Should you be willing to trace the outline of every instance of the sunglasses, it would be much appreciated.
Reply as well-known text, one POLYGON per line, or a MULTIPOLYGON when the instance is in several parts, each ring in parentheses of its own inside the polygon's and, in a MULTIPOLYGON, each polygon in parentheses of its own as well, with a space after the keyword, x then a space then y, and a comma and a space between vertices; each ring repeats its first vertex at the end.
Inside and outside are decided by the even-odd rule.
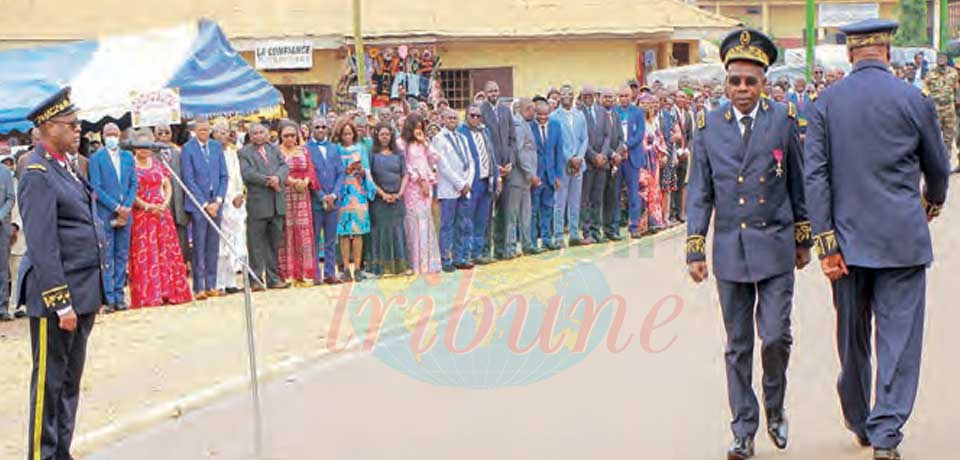
POLYGON ((323 125, 317 125, 312 127, 314 128, 312 129, 327 129, 327 126, 323 125))
POLYGON ((471 118, 482 118, 482 115, 480 114, 469 114, 468 116, 471 118))
POLYGON ((49 123, 58 124, 70 127, 76 129, 74 128, 78 128, 82 125, 79 119, 78 120, 70 121, 54 120, 50 120, 48 121, 49 123))
POLYGON ((748 86, 754 86, 759 84, 759 80, 757 77, 749 76, 748 77, 730 76, 727 80, 728 84, 732 86, 740 86, 743 82, 748 86))

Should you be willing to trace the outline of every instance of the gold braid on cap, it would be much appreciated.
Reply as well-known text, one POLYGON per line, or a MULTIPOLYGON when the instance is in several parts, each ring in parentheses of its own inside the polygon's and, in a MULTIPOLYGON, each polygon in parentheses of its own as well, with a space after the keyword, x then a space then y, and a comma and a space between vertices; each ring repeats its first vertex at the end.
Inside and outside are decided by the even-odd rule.
POLYGON ((768 68, 770 64, 769 57, 763 49, 751 45, 751 37, 749 31, 743 30, 740 35, 739 44, 729 49, 724 57, 724 64, 734 60, 749 60, 761 63, 768 68))
POLYGON ((46 109, 34 118, 33 122, 37 125, 43 124, 56 116, 71 105, 70 99, 64 98, 46 109))
POLYGON ((853 35, 847 37, 846 44, 848 48, 854 48, 877 45, 888 45, 892 43, 892 35, 888 32, 878 32, 876 33, 853 35))

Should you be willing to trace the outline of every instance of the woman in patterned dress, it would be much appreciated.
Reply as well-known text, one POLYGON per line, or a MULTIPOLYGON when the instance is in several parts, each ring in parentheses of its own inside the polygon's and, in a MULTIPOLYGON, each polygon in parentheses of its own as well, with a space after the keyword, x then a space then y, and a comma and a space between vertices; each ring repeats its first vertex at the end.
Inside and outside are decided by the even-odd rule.
POLYGON ((411 113, 405 120, 398 145, 404 155, 407 171, 407 186, 403 196, 406 212, 404 223, 408 244, 408 251, 411 267, 415 273, 437 273, 441 271, 440 252, 432 210, 433 198, 433 188, 437 181, 434 165, 436 164, 436 156, 432 150, 426 136, 423 119, 418 113, 411 113))
POLYGON ((658 105, 655 97, 648 94, 641 97, 641 104, 644 108, 646 129, 642 144, 647 158, 646 167, 640 169, 640 192, 646 204, 645 211, 646 219, 641 218, 641 225, 648 224, 648 231, 654 232, 663 229, 665 225, 664 216, 664 209, 670 209, 663 206, 663 194, 661 190, 661 170, 667 151, 667 147, 659 126, 658 105))
POLYGON ((312 214, 310 204, 310 192, 318 188, 315 172, 307 151, 299 142, 299 131, 296 124, 286 120, 280 123, 280 134, 281 142, 279 148, 284 157, 290 171, 285 182, 285 192, 286 208, 284 236, 279 248, 278 261, 278 269, 281 279, 293 281, 296 286, 307 286, 306 279, 315 279, 312 214))
MULTIPOLYGON (((185 303, 191 301, 191 293, 172 215, 168 207, 172 194, 172 189, 168 174, 159 161, 153 161, 151 149, 136 149, 134 153, 137 178, 137 195, 134 201, 130 251, 128 266, 131 297, 131 308, 135 308, 185 303)), ((153 135, 148 131, 140 131, 133 138, 139 142, 153 142, 153 135)))
POLYGON ((371 178, 368 152, 357 141, 357 130, 350 118, 342 118, 334 129, 332 141, 339 145, 339 152, 345 175, 340 195, 339 221, 336 233, 341 237, 340 246, 343 259, 344 281, 362 281, 361 265, 363 252, 363 236, 370 233, 369 203, 373 198, 376 191, 371 178))

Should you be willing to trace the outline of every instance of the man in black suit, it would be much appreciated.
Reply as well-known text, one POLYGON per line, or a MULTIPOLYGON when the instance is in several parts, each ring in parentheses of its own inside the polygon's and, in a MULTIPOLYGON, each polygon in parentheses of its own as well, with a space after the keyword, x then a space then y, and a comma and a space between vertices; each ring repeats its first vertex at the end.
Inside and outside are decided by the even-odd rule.
POLYGON ((596 100, 596 92, 592 87, 586 86, 581 90, 581 100, 582 104, 579 108, 583 113, 586 120, 588 136, 588 143, 585 157, 587 164, 587 169, 584 175, 581 202, 581 227, 583 231, 584 241, 588 244, 602 241, 601 228, 602 224, 604 191, 609 173, 609 159, 611 155, 611 135, 612 127, 608 112, 596 100))
MULTIPOLYGON (((279 278, 277 262, 279 246, 283 234, 284 218, 286 211, 284 191, 284 183, 288 174, 288 166, 277 147, 268 143, 268 133, 266 127, 261 124, 254 124, 249 131, 252 142, 238 152, 242 177, 247 190, 247 234, 251 268, 261 277, 265 271, 267 285, 272 289, 289 287, 289 284, 279 278)), ((258 291, 263 290, 264 286, 255 284, 252 279, 253 290, 258 291)))
MULTIPOLYGON (((489 80, 484 86, 484 92, 486 100, 481 107, 484 125, 489 129, 499 170, 498 180, 502 185, 502 178, 511 172, 517 155, 517 148, 516 133, 513 126, 513 116, 509 108, 505 105, 499 105, 500 89, 497 83, 489 80)), ((494 221, 492 228, 493 238, 492 246, 495 259, 502 259, 506 257, 506 232, 508 209, 507 193, 500 193, 496 200, 493 213, 494 221)), ((484 249, 484 256, 489 255, 489 249, 485 247, 491 239, 488 235, 484 249)))
POLYGON ((65 88, 43 102, 26 117, 39 128, 39 141, 27 156, 19 185, 19 201, 28 251, 22 262, 18 301, 26 306, 29 318, 33 366, 31 379, 28 454, 29 459, 69 459, 84 366, 87 341, 93 327, 95 317, 105 301, 102 271, 105 267, 103 230, 99 219, 95 218, 96 197, 91 186, 69 163, 67 155, 79 151, 80 122, 70 101, 70 88, 65 88))
POLYGON ((676 122, 679 126, 683 141, 683 147, 678 153, 677 162, 677 190, 671 193, 670 216, 673 221, 685 222, 685 204, 687 175, 689 160, 689 150, 693 139, 694 127, 694 120, 693 113, 690 107, 690 99, 688 95, 682 92, 678 92, 675 97, 676 109, 676 122))

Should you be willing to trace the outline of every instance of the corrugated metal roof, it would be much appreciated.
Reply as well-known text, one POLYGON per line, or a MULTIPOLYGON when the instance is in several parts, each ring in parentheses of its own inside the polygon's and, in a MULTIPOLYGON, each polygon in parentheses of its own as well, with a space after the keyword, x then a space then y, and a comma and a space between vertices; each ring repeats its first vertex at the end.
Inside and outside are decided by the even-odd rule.
MULTIPOLYGON (((494 38, 604 35, 631 36, 673 32, 679 29, 714 30, 733 27, 737 22, 675 0, 362 0, 364 36, 372 38, 427 36, 458 38, 494 38)), ((88 38, 109 34, 128 33, 204 17, 218 21, 230 38, 261 38, 291 36, 342 39, 352 35, 352 0, 275 0, 268 3, 262 0, 92 0, 82 2, 65 2, 61 0, 15 0, 6 2, 0 25, 0 42, 31 42, 88 38)))

